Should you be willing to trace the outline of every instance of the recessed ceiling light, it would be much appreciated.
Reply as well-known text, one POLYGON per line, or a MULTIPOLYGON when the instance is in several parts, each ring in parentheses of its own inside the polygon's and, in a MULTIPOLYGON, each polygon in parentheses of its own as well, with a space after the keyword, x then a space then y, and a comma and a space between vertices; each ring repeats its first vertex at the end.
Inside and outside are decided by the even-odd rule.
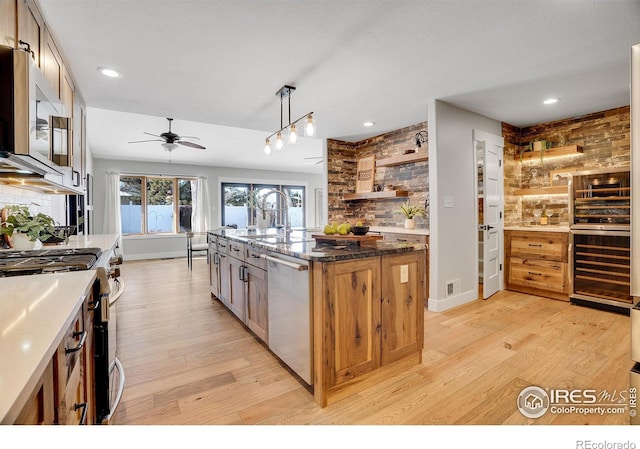
POLYGON ((545 100, 544 99, 543 104, 548 105, 553 104, 559 101, 558 100, 557 98, 549 98, 545 100))
POLYGON ((99 67, 97 70, 102 74, 105 76, 113 78, 117 78, 121 76, 121 74, 117 71, 113 69, 103 67, 99 67))
POLYGON ((374 125, 376 123, 369 121, 363 123, 363 126, 368 127, 370 127, 374 125))

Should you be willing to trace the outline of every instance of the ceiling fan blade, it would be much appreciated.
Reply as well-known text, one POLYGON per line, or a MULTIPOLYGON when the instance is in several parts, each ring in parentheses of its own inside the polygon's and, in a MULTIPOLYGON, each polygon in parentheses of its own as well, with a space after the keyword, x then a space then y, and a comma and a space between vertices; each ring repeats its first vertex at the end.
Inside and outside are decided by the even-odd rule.
POLYGON ((200 140, 200 138, 199 137, 191 136, 180 136, 180 139, 193 139, 200 140))
POLYGON ((206 149, 205 147, 191 142, 185 141, 176 141, 175 143, 185 146, 198 149, 206 149))
POLYGON ((162 136, 146 132, 142 132, 145 134, 150 135, 156 137, 160 137, 162 136))
POLYGON ((131 141, 127 143, 138 143, 147 142, 151 142, 164 141, 160 139, 153 139, 151 140, 147 140, 131 141))

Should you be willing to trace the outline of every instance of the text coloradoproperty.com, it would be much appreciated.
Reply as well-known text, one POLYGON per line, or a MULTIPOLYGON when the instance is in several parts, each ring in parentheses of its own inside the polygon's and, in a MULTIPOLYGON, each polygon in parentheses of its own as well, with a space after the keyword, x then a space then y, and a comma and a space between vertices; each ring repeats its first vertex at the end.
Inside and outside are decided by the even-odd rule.
POLYGON ((603 415, 608 414, 623 414, 627 412, 627 408, 622 406, 623 407, 609 407, 597 406, 593 407, 577 406, 572 405, 570 406, 551 406, 549 410, 552 413, 558 414, 561 413, 573 414, 574 413, 586 415, 593 414, 603 415))

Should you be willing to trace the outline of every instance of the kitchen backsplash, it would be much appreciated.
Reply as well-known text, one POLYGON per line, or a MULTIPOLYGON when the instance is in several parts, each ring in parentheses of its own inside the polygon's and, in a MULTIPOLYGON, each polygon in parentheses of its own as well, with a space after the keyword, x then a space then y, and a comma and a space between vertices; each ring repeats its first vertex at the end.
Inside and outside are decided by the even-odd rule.
MULTIPOLYGON (((379 199, 344 202, 344 194, 355 193, 355 186, 357 159, 374 155, 376 160, 402 155, 405 149, 415 149, 415 135, 420 131, 425 131, 428 125, 424 122, 354 143, 328 139, 328 211, 329 221, 352 221, 362 220, 371 226, 403 226, 404 217, 394 213, 402 203, 408 200, 414 205, 428 206, 428 162, 420 162, 388 167, 379 167, 375 169, 374 187, 390 184, 396 189, 409 191, 409 196, 390 199, 379 199)), ((417 228, 428 228, 429 222, 428 217, 416 219, 417 228)), ((418 151, 428 153, 428 143, 424 143, 418 151)))
POLYGON ((628 166, 630 162, 630 110, 628 106, 589 114, 583 116, 545 123, 523 128, 517 128, 508 124, 503 123, 503 135, 505 139, 504 169, 505 187, 505 226, 525 224, 539 224, 534 214, 535 210, 549 209, 553 214, 550 219, 551 225, 569 225, 568 194, 542 195, 522 195, 516 192, 520 189, 535 189, 552 185, 563 185, 567 183, 562 173, 602 168, 628 166), (535 159, 521 162, 518 156, 521 145, 535 140, 546 140, 552 143, 552 147, 575 145, 583 147, 583 154, 569 157, 535 159))
POLYGON ((64 195, 48 195, 28 190, 0 184, 0 208, 7 205, 18 204, 30 206, 31 211, 36 213, 40 212, 52 216, 56 222, 63 224, 65 220, 64 213, 64 195))

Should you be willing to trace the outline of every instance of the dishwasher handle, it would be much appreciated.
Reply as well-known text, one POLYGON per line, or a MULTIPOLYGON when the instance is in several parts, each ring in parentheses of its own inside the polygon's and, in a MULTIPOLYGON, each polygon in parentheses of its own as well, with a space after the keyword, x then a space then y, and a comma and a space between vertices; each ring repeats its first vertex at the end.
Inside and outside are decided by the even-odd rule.
POLYGON ((308 265, 302 264, 298 264, 280 259, 270 256, 266 254, 262 254, 260 257, 268 261, 284 265, 297 271, 304 271, 309 269, 308 265))

